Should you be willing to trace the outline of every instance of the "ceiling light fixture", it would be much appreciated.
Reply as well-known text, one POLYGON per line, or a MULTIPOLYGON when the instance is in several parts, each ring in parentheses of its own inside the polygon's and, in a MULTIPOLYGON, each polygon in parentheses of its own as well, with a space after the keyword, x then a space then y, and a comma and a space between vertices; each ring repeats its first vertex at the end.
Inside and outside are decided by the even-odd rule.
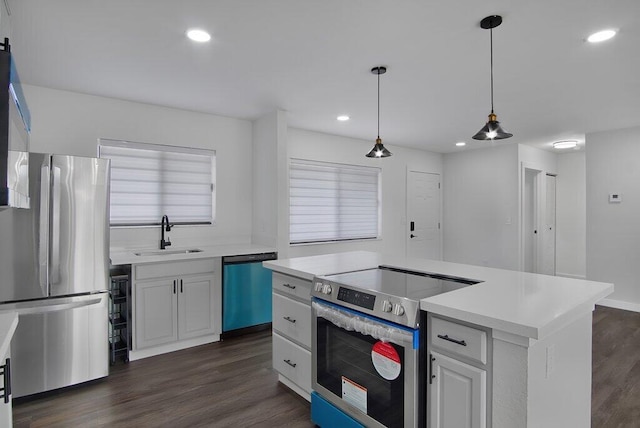
POLYGON ((204 42, 208 42, 211 38, 211 37, 209 33, 203 30, 199 29, 192 29, 187 31, 187 37, 193 41, 202 43, 204 42))
POLYGON ((578 140, 563 140, 565 141, 561 141, 555 142, 553 143, 553 147, 556 149, 571 149, 576 147, 578 142, 576 141, 578 140))
POLYGON ((587 41, 591 43, 597 43, 602 42, 608 40, 612 38, 616 35, 616 30, 611 29, 607 29, 607 30, 600 31, 592 34, 587 38, 587 41))
POLYGON ((386 149, 383 145, 379 135, 380 113, 380 75, 386 73, 387 68, 383 66, 379 66, 371 69, 371 73, 378 75, 377 81, 378 87, 378 115, 377 119, 378 123, 378 135, 374 146, 366 156, 372 158, 379 158, 388 157, 392 155, 392 153, 386 149))
POLYGON ((335 118, 339 121, 347 121, 351 118, 347 115, 342 115, 335 118))
POLYGON ((491 84, 491 112, 488 117, 489 119, 485 126, 471 138, 478 140, 495 140, 504 139, 512 137, 512 134, 504 131, 497 120, 497 116, 494 112, 493 78, 493 46, 492 29, 498 26, 502 23, 502 17, 497 15, 485 17, 480 23, 481 28, 490 30, 490 54, 491 84))
POLYGON ((457 142, 455 145, 459 147, 467 146, 466 145, 466 143, 464 142, 457 142))

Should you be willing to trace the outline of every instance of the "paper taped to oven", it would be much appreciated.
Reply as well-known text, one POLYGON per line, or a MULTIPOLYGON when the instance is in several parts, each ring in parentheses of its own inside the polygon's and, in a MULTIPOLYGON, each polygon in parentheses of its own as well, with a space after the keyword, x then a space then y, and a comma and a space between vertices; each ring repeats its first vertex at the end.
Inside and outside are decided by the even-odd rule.
POLYGON ((383 323, 376 321, 366 317, 345 312, 335 308, 320 304, 314 301, 312 304, 317 316, 326 319, 338 327, 348 331, 353 331, 370 336, 380 341, 394 343, 400 346, 412 346, 413 341, 413 337, 410 333, 383 323))
POLYGON ((364 387, 343 376, 342 377, 342 399, 356 408, 366 414, 367 412, 367 389, 364 387))

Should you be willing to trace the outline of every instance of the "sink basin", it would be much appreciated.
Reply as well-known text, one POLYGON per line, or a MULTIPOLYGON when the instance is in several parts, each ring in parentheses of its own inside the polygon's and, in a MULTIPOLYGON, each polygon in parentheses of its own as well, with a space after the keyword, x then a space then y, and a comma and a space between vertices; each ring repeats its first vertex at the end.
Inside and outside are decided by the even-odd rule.
POLYGON ((202 252, 202 249, 185 249, 181 250, 163 250, 143 251, 133 253, 137 256, 150 256, 167 255, 186 254, 202 252))

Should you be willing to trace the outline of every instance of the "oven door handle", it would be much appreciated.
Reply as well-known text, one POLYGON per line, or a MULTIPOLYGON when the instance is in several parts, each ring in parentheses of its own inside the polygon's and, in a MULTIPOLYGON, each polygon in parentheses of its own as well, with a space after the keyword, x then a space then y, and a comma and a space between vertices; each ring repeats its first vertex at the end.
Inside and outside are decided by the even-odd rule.
POLYGON ((360 316, 350 313, 313 301, 312 306, 317 317, 321 317, 332 323, 338 327, 348 331, 352 331, 371 336, 375 339, 396 344, 403 347, 412 347, 413 343, 413 334, 409 332, 375 320, 364 316, 360 316))

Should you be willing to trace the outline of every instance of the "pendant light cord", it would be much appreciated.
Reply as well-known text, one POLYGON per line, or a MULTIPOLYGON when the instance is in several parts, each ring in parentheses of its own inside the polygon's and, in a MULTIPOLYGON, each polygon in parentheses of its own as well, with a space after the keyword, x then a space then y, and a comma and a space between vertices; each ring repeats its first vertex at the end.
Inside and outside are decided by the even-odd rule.
POLYGON ((378 70, 377 80, 378 92, 377 119, 377 138, 380 139, 379 134, 380 114, 380 70, 378 70))
POLYGON ((491 112, 493 115, 494 111, 494 90, 493 85, 494 87, 493 80, 493 46, 492 31, 492 27, 490 30, 490 65, 491 87, 491 112))

